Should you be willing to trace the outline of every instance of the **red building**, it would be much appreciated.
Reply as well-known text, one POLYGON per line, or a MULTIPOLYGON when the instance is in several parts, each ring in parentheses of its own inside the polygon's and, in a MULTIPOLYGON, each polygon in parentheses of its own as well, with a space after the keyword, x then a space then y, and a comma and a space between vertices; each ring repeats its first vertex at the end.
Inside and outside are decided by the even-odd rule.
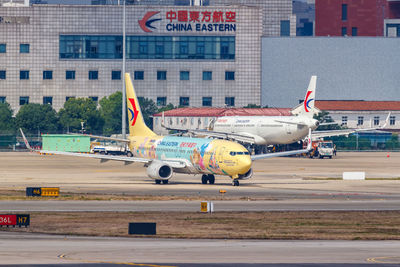
POLYGON ((400 36, 400 0, 340 0, 315 0, 315 36, 386 36, 395 37, 400 36))

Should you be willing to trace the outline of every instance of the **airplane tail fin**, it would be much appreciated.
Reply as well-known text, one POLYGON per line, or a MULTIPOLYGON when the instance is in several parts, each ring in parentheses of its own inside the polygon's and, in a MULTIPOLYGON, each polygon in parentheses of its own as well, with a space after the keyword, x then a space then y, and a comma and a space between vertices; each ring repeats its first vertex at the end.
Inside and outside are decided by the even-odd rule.
POLYGON ((30 145, 26 137, 25 136, 23 131, 22 128, 19 128, 20 131, 22 136, 27 149, 31 151, 34 151, 30 145))
POLYGON ((303 102, 300 114, 305 116, 312 117, 315 113, 315 95, 317 76, 315 76, 315 75, 311 77, 309 85, 303 102))
POLYGON ((125 84, 126 90, 127 104, 129 123, 129 132, 130 136, 155 136, 156 134, 146 126, 143 117, 137 97, 132 83, 131 78, 129 73, 125 73, 125 84))

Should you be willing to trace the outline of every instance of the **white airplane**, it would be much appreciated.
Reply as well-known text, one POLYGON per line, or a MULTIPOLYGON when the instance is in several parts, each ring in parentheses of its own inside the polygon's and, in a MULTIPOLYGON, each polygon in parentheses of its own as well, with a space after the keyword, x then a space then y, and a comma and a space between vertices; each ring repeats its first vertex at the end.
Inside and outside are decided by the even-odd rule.
POLYGON ((317 76, 312 76, 306 93, 302 108, 298 116, 227 116, 218 118, 215 122, 211 123, 209 130, 188 130, 165 127, 171 130, 186 131, 195 135, 217 138, 228 139, 251 144, 264 145, 289 144, 303 139, 307 136, 309 129, 314 130, 320 125, 319 121, 313 118, 314 113, 315 93, 317 76))
MULTIPOLYGON (((215 175, 227 176, 231 178, 233 185, 238 186, 240 179, 248 179, 253 175, 252 166, 252 161, 260 159, 305 153, 311 151, 311 142, 306 149, 277 153, 257 155, 250 155, 247 149, 241 145, 235 142, 224 140, 204 138, 197 138, 174 136, 159 136, 152 131, 145 125, 138 101, 129 74, 125 74, 128 112, 129 120, 129 139, 120 139, 97 136, 90 136, 107 140, 115 140, 127 143, 134 157, 120 156, 114 156, 91 154, 83 154, 70 152, 56 151, 39 151, 43 153, 50 153, 58 155, 76 156, 101 159, 102 162, 110 160, 115 160, 124 162, 127 164, 135 162, 143 163, 147 170, 147 175, 154 180, 158 184, 162 183, 166 184, 172 176, 173 172, 192 174, 202 174, 202 183, 205 184, 209 183, 214 185, 215 179, 215 175)), ((33 150, 30 146, 21 129, 20 130, 28 149, 33 150)), ((309 136, 309 140, 311 140, 311 130, 309 136)))
MULTIPOLYGON (((290 144, 302 140, 307 136, 309 129, 314 130, 321 125, 337 124, 335 123, 321 123, 312 116, 316 114, 315 107, 315 95, 317 76, 312 76, 303 102, 299 114, 295 116, 227 116, 218 118, 216 121, 210 124, 209 130, 193 130, 181 129, 166 127, 163 123, 162 126, 170 130, 175 130, 189 133, 198 136, 234 140, 240 142, 258 145, 269 145, 290 144)), ((347 129, 343 130, 313 131, 312 134, 314 139, 333 136, 346 135, 360 131, 376 130, 377 128, 369 128, 367 129, 347 129)), ((384 125, 379 128, 384 128, 389 120, 390 113, 384 125)), ((162 122, 165 121, 163 116, 162 122)))

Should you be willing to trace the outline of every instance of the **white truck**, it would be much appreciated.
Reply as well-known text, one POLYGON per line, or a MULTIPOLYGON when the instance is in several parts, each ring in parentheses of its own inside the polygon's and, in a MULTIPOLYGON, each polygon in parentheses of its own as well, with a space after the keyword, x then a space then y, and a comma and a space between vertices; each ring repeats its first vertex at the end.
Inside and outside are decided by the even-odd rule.
POLYGON ((95 154, 97 153, 107 155, 125 155, 131 157, 133 156, 132 152, 129 149, 127 145, 123 144, 119 144, 115 142, 108 142, 106 143, 101 143, 97 144, 92 147, 91 152, 95 154))
POLYGON ((318 154, 319 158, 322 158, 327 157, 331 159, 334 154, 334 146, 332 141, 330 140, 326 140, 328 141, 320 141, 318 144, 318 154))

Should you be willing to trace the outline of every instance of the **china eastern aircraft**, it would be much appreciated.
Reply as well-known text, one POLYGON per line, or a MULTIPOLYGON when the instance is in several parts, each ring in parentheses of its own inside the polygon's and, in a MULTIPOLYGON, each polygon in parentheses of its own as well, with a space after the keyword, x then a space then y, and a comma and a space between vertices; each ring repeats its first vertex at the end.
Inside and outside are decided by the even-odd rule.
MULTIPOLYGON (((166 127, 163 122, 162 126, 170 130, 174 130, 191 133, 193 135, 197 136, 217 138, 233 140, 244 143, 248 143, 258 145, 269 145, 290 144, 302 140, 307 136, 309 129, 314 130, 321 125, 337 124, 335 123, 321 123, 312 117, 316 114, 315 107, 315 96, 317 76, 312 76, 307 89, 303 103, 301 105, 299 114, 294 116, 226 116, 218 118, 215 122, 211 123, 209 130, 195 130, 181 129, 166 127)), ((369 128, 365 129, 347 129, 343 130, 313 131, 312 135, 314 139, 344 135, 348 135, 355 132, 362 131, 376 130, 377 128, 369 128)), ((384 125, 379 128, 383 128, 386 126, 390 116, 390 113, 384 125)))
POLYGON ((313 119, 314 112, 315 93, 317 76, 312 76, 299 115, 295 116, 226 116, 218 118, 215 122, 211 123, 209 130, 195 130, 179 129, 167 127, 163 124, 164 127, 170 130, 174 130, 188 132, 194 135, 208 137, 234 140, 239 142, 248 143, 259 145, 265 145, 288 144, 301 140, 307 136, 309 129, 314 130, 320 125, 319 120, 313 119))
MULTIPOLYGON (((143 163, 147 170, 147 174, 150 178, 154 179, 157 184, 167 184, 173 173, 202 174, 202 184, 208 183, 214 184, 215 180, 215 175, 227 176, 231 178, 234 186, 238 186, 241 179, 248 179, 253 175, 252 166, 252 161, 265 158, 291 155, 308 152, 311 148, 311 142, 307 149, 297 150, 279 153, 256 155, 250 155, 247 149, 238 143, 230 141, 217 139, 183 137, 179 136, 159 136, 149 129, 144 122, 140 107, 132 83, 130 75, 125 73, 129 126, 129 139, 121 139, 100 137, 107 140, 113 140, 127 143, 134 157, 84 154, 70 152, 52 151, 41 151, 39 152, 63 155, 96 158, 101 159, 102 162, 110 160, 124 161, 127 164, 135 162, 143 163)), ((21 130, 27 148, 31 150, 30 146, 21 130)), ((311 132, 308 138, 311 140, 311 132)), ((100 136, 90 136, 98 138, 100 136)))

